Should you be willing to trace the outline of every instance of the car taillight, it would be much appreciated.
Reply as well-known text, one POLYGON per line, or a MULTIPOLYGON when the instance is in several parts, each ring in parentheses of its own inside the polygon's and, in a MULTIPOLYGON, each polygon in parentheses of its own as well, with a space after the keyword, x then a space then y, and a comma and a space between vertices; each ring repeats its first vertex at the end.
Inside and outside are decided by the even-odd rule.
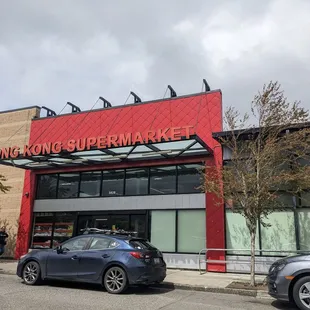
POLYGON ((150 255, 139 252, 130 252, 130 254, 134 257, 138 259, 146 259, 144 260, 150 259, 150 255))

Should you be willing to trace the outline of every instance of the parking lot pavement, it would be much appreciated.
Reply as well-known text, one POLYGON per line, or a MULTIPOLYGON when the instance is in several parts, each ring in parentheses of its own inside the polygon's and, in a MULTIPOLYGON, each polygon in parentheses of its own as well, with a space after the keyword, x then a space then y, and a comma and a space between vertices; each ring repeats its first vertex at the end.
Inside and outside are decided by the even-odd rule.
POLYGON ((261 310, 282 309, 284 310, 295 309, 288 305, 274 301, 242 296, 179 290, 171 290, 140 288, 131 288, 126 294, 118 295, 111 295, 105 292, 99 287, 95 286, 63 283, 49 283, 44 285, 32 287, 22 284, 20 279, 14 276, 0 274, 0 309, 11 310, 15 309, 22 310, 44 310, 83 310, 101 310, 105 309, 110 310, 139 309, 158 310, 156 309, 175 310, 185 309, 188 310, 201 310, 210 309, 214 310, 237 309, 254 309, 261 310))

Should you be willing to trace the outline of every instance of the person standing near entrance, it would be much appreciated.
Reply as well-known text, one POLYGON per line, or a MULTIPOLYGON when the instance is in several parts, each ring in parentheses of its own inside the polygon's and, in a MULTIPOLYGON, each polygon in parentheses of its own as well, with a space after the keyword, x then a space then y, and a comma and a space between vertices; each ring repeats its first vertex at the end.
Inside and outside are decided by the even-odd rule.
POLYGON ((7 235, 5 227, 2 227, 0 230, 0 256, 4 253, 6 244, 6 240, 8 237, 8 233, 7 235))

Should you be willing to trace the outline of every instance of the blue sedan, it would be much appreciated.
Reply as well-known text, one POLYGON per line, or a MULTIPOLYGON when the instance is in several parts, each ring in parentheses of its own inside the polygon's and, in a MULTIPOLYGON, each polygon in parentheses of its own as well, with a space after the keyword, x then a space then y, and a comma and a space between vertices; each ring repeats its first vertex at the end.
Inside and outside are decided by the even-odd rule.
POLYGON ((20 258, 17 269, 17 275, 28 285, 34 285, 44 280, 49 279, 99 284, 103 285, 108 293, 117 294, 124 292, 129 285, 161 283, 166 278, 166 266, 161 252, 144 239, 123 235, 87 234, 70 239, 54 249, 46 250, 33 250, 20 258))

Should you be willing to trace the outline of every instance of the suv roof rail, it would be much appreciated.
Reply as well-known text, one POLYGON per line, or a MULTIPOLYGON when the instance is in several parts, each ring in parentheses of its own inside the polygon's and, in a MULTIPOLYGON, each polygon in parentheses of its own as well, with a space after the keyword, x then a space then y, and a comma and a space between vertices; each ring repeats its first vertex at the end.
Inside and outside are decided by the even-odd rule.
POLYGON ((84 233, 82 234, 98 234, 115 235, 119 235, 136 236, 137 234, 138 233, 134 231, 116 230, 112 230, 93 228, 86 228, 80 230, 84 233))

